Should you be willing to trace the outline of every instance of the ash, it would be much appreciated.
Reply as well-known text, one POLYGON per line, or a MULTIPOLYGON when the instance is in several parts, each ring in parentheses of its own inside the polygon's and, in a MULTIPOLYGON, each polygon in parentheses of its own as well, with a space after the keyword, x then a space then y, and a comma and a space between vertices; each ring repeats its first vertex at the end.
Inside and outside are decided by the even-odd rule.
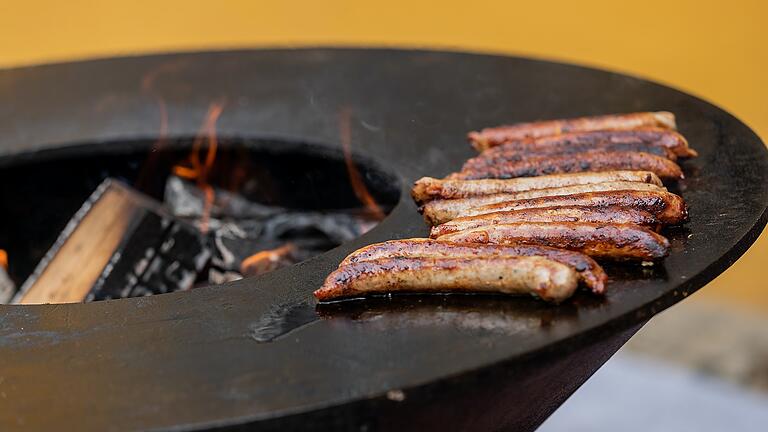
POLYGON ((196 286, 224 283, 264 273, 305 260, 357 237, 371 229, 378 222, 359 209, 319 211, 297 210, 251 202, 236 193, 214 188, 213 200, 205 217, 206 201, 205 193, 193 183, 172 175, 166 183, 164 200, 173 215, 194 225, 204 233, 212 255, 209 267, 198 278, 196 286))

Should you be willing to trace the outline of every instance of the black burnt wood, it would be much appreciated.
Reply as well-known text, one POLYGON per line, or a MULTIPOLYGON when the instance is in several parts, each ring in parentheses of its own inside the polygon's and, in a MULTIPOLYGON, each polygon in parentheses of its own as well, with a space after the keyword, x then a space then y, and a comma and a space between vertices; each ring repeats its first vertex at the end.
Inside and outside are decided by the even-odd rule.
POLYGON ((394 430, 535 428, 649 318, 694 292, 727 268, 754 242, 765 224, 768 199, 768 153, 757 135, 730 114, 700 99, 651 82, 599 70, 521 58, 440 52, 344 49, 287 49, 162 55, 89 61, 0 71, 0 167, 66 150, 76 144, 153 137, 159 132, 158 94, 167 102, 170 136, 194 136, 211 101, 226 98, 227 106, 217 126, 221 135, 305 140, 339 148, 339 112, 351 112, 354 152, 376 161, 401 180, 402 198, 389 217, 370 233, 314 259, 254 279, 188 292, 86 304, 0 307, 0 422, 3 430, 253 429, 282 430, 291 427, 306 429, 394 430), (506 122, 645 110, 670 110, 678 115, 680 129, 701 155, 683 165, 688 178, 679 187, 691 207, 691 223, 670 233, 673 253, 656 269, 608 268, 613 277, 604 301, 583 294, 555 308, 532 299, 485 296, 399 297, 316 308, 310 294, 347 253, 364 244, 387 239, 426 235, 427 231, 407 193, 410 182, 423 175, 444 176, 473 154, 464 137, 467 131, 506 122))

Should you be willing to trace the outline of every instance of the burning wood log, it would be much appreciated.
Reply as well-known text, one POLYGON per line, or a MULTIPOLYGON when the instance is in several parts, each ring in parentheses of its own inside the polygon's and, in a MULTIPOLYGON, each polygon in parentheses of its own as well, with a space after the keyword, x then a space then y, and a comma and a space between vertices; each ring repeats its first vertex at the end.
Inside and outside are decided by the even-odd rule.
POLYGON ((210 260, 211 252, 204 239, 196 229, 167 213, 158 202, 118 182, 107 179, 97 189, 70 221, 55 243, 16 295, 14 302, 24 304, 51 303, 66 303, 140 296, 189 289, 210 260))

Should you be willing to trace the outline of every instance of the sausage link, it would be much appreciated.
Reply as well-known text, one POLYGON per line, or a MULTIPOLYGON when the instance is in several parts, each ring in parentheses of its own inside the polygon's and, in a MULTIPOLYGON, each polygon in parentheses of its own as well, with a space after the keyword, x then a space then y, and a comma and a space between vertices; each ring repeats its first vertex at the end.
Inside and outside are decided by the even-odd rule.
POLYGON ((489 205, 509 201, 545 197, 564 196, 592 192, 617 191, 656 191, 663 192, 667 189, 652 184, 632 182, 608 182, 583 185, 568 186, 559 188, 542 189, 522 192, 497 194, 477 196, 447 200, 435 200, 430 202, 425 205, 431 207, 433 211, 449 211, 454 208, 463 209, 467 209, 489 205))
POLYGON ((552 174, 592 171, 633 170, 651 171, 663 179, 683 179, 684 175, 679 165, 665 158, 642 152, 628 152, 591 151, 572 155, 542 156, 532 157, 521 161, 501 162, 497 164, 474 167, 452 174, 448 178, 469 180, 473 179, 496 178, 503 179, 521 177, 529 177, 552 174))
POLYGON ((372 261, 359 262, 342 266, 330 274, 321 288, 313 293, 320 302, 349 297, 401 292, 489 292, 509 294, 531 294, 549 302, 560 302, 570 297, 577 287, 578 279, 575 271, 569 266, 538 256, 467 258, 385 258, 372 261))
POLYGON ((578 252, 538 245, 521 245, 461 244, 430 239, 414 238, 412 239, 394 240, 373 244, 357 250, 344 259, 340 266, 348 265, 353 263, 378 260, 385 258, 454 258, 528 256, 541 256, 561 263, 570 266, 577 272, 582 284, 596 294, 604 294, 607 276, 603 269, 591 258, 578 252))
POLYGON ((500 225, 484 226, 441 236, 439 240, 458 242, 504 244, 514 243, 535 244, 562 248, 577 251, 593 257, 615 260, 636 260, 649 261, 661 258, 667 255, 669 250, 669 243, 666 238, 648 229, 639 226, 626 224, 605 224, 578 222, 545 223, 535 222, 525 222, 500 225))
POLYGON ((655 127, 676 130, 675 114, 663 112, 643 112, 623 114, 617 114, 531 122, 482 129, 478 132, 469 132, 468 137, 473 146, 480 151, 513 140, 519 140, 529 138, 536 138, 572 132, 581 132, 601 130, 624 130, 648 127, 655 127))
POLYGON ((490 148, 482 152, 483 155, 498 155, 503 153, 524 151, 533 152, 548 152, 567 151, 574 148, 607 147, 614 145, 627 145, 629 149, 634 144, 665 149, 679 157, 693 157, 697 155, 696 151, 690 148, 686 139, 679 133, 673 130, 658 128, 643 128, 630 130, 605 130, 565 133, 564 134, 509 141, 495 147, 490 148))
POLYGON ((429 237, 434 238, 460 231, 484 226, 522 222, 582 222, 605 223, 632 224, 643 226, 656 230, 660 227, 659 221, 652 213, 642 210, 633 208, 613 206, 601 207, 582 207, 575 206, 571 207, 532 208, 509 211, 504 211, 472 216, 457 218, 432 228, 429 237))
POLYGON ((647 171, 605 171, 603 172, 584 172, 531 177, 524 177, 512 179, 490 179, 468 180, 437 179, 429 177, 424 177, 416 181, 412 189, 412 195, 415 201, 420 204, 435 199, 448 199, 463 198, 472 196, 520 192, 531 190, 555 188, 569 186, 621 181, 646 183, 663 186, 661 180, 654 173, 647 171))

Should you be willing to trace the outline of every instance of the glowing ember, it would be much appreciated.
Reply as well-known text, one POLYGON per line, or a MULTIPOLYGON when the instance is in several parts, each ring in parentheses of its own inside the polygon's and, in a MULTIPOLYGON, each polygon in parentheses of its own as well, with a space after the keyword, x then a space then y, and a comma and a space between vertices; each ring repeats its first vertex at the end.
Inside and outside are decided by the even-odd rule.
POLYGON ((357 167, 356 167, 352 158, 351 145, 351 109, 348 107, 343 107, 339 113, 339 123, 340 137, 346 165, 352 187, 355 194, 372 218, 379 220, 384 219, 385 215, 381 208, 368 190, 357 167))
POLYGON ((7 252, 3 249, 0 249, 0 267, 1 267, 7 270, 8 268, 8 256, 7 252))
POLYGON ((224 105, 223 101, 211 103, 201 128, 193 142, 192 149, 187 161, 173 167, 173 173, 182 178, 195 181, 197 186, 205 193, 205 200, 203 213, 200 223, 200 230, 204 233, 208 231, 208 225, 211 207, 215 196, 214 190, 209 181, 209 176, 215 162, 218 145, 216 130, 216 123, 223 110, 224 105), (206 155, 201 158, 203 151, 206 155))
POLYGON ((289 256, 297 248, 291 243, 287 243, 277 248, 270 250, 261 251, 250 256, 243 260, 241 267, 241 273, 245 275, 252 276, 269 272, 290 263, 289 256))

